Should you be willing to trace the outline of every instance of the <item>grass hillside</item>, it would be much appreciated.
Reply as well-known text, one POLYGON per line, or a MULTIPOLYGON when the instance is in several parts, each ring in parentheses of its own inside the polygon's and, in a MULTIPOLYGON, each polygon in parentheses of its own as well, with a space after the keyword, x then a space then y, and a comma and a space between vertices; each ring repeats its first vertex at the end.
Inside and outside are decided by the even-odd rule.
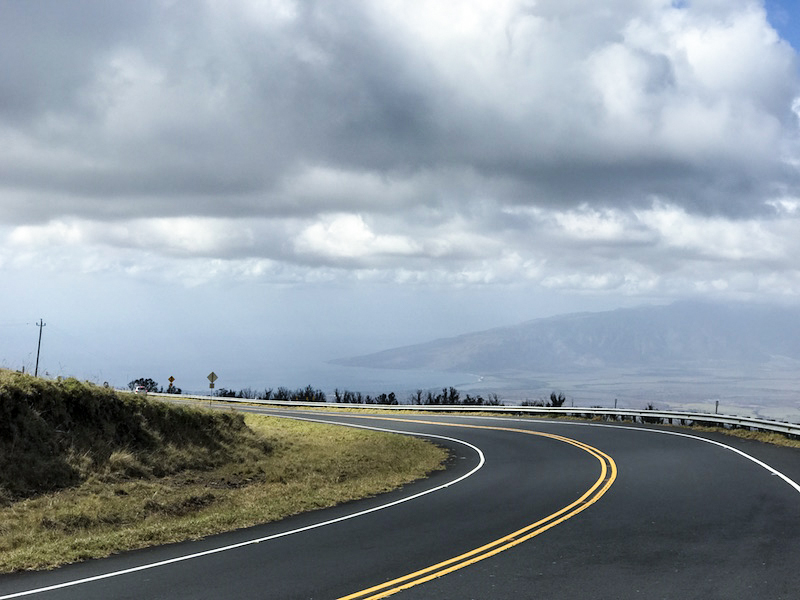
POLYGON ((0 370, 0 574, 27 569, 41 569, 136 548, 185 540, 281 519, 287 516, 381 493, 420 478, 443 465, 448 452, 429 443, 410 437, 271 417, 179 407, 156 400, 116 392, 74 380, 48 381, 0 370))
POLYGON ((136 477, 161 477, 191 468, 209 469, 227 462, 244 460, 248 454, 269 453, 269 444, 255 435, 246 425, 242 415, 218 412, 203 412, 165 404, 70 379, 50 381, 3 370, 0 374, 0 504, 77 485, 93 477, 108 481, 136 477))

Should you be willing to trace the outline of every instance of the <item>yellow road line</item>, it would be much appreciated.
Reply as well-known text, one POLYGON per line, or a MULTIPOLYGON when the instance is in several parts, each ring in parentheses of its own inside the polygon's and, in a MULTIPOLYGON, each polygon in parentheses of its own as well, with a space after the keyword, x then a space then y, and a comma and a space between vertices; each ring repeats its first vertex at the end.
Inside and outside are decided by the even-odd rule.
POLYGON ((580 441, 558 435, 515 428, 451 423, 383 417, 356 416, 354 418, 387 420, 421 424, 504 431, 538 436, 552 439, 573 445, 593 456, 600 462, 601 468, 600 476, 587 491, 576 500, 565 507, 538 521, 482 546, 452 558, 406 575, 360 591, 340 598, 338 600, 373 600, 386 597, 463 568, 507 550, 532 538, 578 514, 596 502, 606 493, 617 477, 617 467, 613 459, 601 451, 580 441))

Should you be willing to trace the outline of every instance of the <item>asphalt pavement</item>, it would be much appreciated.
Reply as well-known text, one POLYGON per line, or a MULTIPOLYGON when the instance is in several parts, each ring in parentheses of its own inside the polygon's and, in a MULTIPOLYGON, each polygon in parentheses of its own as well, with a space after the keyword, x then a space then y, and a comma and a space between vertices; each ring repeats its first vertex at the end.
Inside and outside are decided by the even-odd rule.
POLYGON ((389 494, 201 540, 128 553, 48 571, 0 576, 0 598, 71 599, 312 599, 397 597, 435 599, 550 598, 613 599, 762 598, 796 600, 800 595, 800 485, 800 450, 776 447, 722 436, 696 434, 675 428, 545 420, 435 415, 357 415, 269 409, 263 412, 432 435, 452 452, 448 470, 389 494))

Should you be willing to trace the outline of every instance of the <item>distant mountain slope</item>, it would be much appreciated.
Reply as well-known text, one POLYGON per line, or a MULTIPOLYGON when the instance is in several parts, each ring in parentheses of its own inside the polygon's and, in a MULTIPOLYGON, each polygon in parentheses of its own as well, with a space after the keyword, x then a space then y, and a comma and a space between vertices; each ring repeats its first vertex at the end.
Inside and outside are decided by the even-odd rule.
POLYGON ((650 306, 597 313, 580 313, 530 321, 514 326, 493 329, 331 362, 339 365, 378 368, 447 370, 486 374, 506 371, 567 370, 590 367, 664 367, 690 364, 696 367, 707 365, 759 364, 782 357, 800 359, 800 309, 736 304, 723 305, 692 302, 681 302, 666 306, 650 306))

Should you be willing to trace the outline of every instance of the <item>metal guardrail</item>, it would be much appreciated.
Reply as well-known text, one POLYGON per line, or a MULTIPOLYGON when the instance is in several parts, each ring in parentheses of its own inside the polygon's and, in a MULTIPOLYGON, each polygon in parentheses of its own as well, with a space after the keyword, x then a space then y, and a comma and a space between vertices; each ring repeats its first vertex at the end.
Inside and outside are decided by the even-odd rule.
POLYGON ((407 404, 400 405, 299 402, 204 396, 164 394, 150 392, 149 395, 163 397, 196 399, 206 401, 243 403, 280 406, 316 408, 341 408, 370 410, 445 412, 476 412, 506 414, 526 414, 559 415, 586 418, 602 417, 617 420, 630 420, 641 423, 682 425, 701 424, 726 426, 776 432, 800 437, 800 424, 787 422, 725 414, 653 410, 613 409, 582 407, 540 407, 504 405, 500 406, 430 405, 421 405, 407 404))

